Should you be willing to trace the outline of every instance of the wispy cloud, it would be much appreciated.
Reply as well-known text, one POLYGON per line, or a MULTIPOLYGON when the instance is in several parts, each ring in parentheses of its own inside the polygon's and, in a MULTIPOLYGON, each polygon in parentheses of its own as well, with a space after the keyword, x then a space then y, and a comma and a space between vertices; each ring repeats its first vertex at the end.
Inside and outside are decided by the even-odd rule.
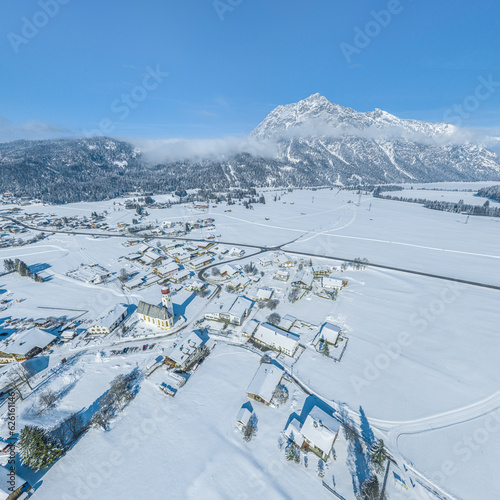
POLYGON ((59 137, 72 135, 73 131, 64 127, 46 122, 33 120, 22 123, 15 123, 1 116, 0 117, 0 141, 5 142, 20 139, 42 139, 59 137))
POLYGON ((191 160, 201 160, 205 159, 220 160, 239 153, 248 153, 256 156, 265 157, 276 157, 278 152, 276 143, 267 141, 258 141, 250 137, 225 137, 214 139, 184 139, 180 138, 151 140, 147 139, 128 139, 132 144, 140 149, 146 160, 155 163, 166 161, 191 160))

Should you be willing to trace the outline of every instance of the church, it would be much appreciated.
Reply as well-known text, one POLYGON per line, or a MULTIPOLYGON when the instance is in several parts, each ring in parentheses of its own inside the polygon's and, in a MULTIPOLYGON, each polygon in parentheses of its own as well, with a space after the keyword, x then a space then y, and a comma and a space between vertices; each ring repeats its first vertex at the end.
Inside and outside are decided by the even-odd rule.
POLYGON ((162 299, 162 306, 155 305, 140 301, 136 312, 140 319, 157 327, 166 330, 171 329, 174 325, 174 317, 171 296, 171 292, 169 288, 165 287, 161 289, 162 299))

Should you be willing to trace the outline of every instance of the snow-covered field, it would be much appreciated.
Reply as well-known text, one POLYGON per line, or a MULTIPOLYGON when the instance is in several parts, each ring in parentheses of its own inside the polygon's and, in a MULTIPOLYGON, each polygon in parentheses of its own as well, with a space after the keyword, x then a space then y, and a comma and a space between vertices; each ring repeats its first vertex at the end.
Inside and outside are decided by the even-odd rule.
MULTIPOLYGON (((252 297, 260 286, 271 286, 280 302, 276 310, 281 316, 290 314, 314 326, 302 329, 301 343, 306 347, 297 360, 281 360, 305 386, 330 402, 335 409, 344 404, 356 415, 362 407, 378 437, 382 437, 401 468, 403 463, 454 498, 495 500, 500 487, 494 466, 500 459, 500 372, 498 368, 500 310, 498 290, 383 269, 346 270, 341 277, 349 282, 334 302, 311 294, 292 304, 287 299, 289 284, 270 279, 271 271, 258 265, 259 257, 247 257, 257 250, 246 247, 247 255, 240 265, 252 261, 267 275, 244 292, 252 297), (310 345, 320 325, 328 320, 342 327, 349 341, 340 363, 324 357, 310 345)), ((314 471, 286 461, 277 443, 291 413, 301 407, 306 395, 297 385, 289 383, 291 399, 278 409, 251 402, 259 420, 257 434, 248 444, 235 426, 236 414, 246 399, 246 389, 259 365, 258 355, 219 339, 219 344, 173 399, 158 389, 162 379, 162 369, 142 381, 138 396, 113 423, 110 431, 92 429, 46 473, 26 474, 37 488, 34 498, 47 499, 152 498, 265 499, 333 498, 314 471)), ((213 216, 218 238, 226 247, 252 245, 272 248, 280 244, 289 255, 325 266, 341 263, 312 255, 346 258, 363 257, 374 263, 500 286, 500 219, 466 216, 429 210, 415 204, 384 200, 339 190, 265 191, 266 205, 255 204, 252 211, 240 205, 217 205, 203 211, 181 205, 159 210, 151 209, 146 221, 184 221, 213 216)), ((19 258, 38 268, 46 283, 37 283, 14 274, 0 276, 0 298, 12 299, 0 313, 0 333, 10 334, 16 327, 4 325, 11 318, 78 317, 89 322, 103 315, 113 304, 159 303, 158 284, 126 291, 115 277, 121 268, 149 273, 145 267, 122 258, 136 248, 123 246, 124 238, 53 234, 39 243, 21 247, 0 249, 0 259, 19 258), (106 283, 92 285, 65 275, 82 264, 98 264, 115 275, 106 283)), ((35 416, 36 392, 20 404, 18 426, 28 423, 53 424, 74 411, 89 411, 116 374, 142 368, 179 337, 163 338, 152 351, 112 356, 113 345, 72 343, 55 347, 48 370, 56 368, 61 357, 72 358, 71 364, 49 375, 43 385, 65 394, 51 414, 35 416)), ((44 212, 67 216, 108 210, 107 224, 130 223, 135 214, 109 201, 93 204, 23 207, 24 212, 44 212)), ((471 193, 448 190, 482 186, 456 183, 429 186, 443 191, 408 189, 393 195, 485 203, 471 193)), ((207 301, 183 290, 172 298, 188 324, 201 315, 207 301)), ((389 498, 436 498, 417 486, 401 492, 390 474, 387 486, 389 498)), ((353 498, 350 471, 333 462, 324 480, 338 468, 338 491, 346 498, 353 498)), ((264 322, 270 311, 254 309, 250 316, 264 322)), ((207 239, 207 230, 193 230, 187 238, 207 239)), ((135 346, 128 337, 113 340, 135 346)), ((235 329, 234 343, 245 342, 235 329)))

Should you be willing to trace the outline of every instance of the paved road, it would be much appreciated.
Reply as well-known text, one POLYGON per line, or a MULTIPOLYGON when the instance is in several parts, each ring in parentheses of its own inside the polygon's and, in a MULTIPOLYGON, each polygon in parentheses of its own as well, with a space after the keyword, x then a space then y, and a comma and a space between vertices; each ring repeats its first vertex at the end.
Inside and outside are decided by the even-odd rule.
MULTIPOLYGON (((284 247, 293 243, 301 237, 299 237, 290 242, 287 242, 277 246, 268 247, 238 242, 217 241, 204 239, 164 236, 141 236, 121 234, 107 233, 100 234, 81 231, 43 230, 26 224, 6 215, 0 214, 0 216, 34 231, 58 233, 69 235, 79 235, 103 237, 115 237, 128 239, 132 237, 138 239, 148 239, 152 238, 156 239, 175 240, 193 242, 203 242, 208 243, 212 242, 230 246, 243 246, 249 248, 254 248, 259 251, 252 255, 258 255, 262 253, 271 251, 284 250, 284 247)), ((397 267, 374 263, 366 263, 367 266, 415 275, 454 282, 485 288, 500 290, 500 286, 441 275, 397 267)), ((291 254, 299 255, 311 258, 320 258, 344 262, 353 262, 352 258, 339 257, 320 254, 303 252, 291 249, 286 251, 291 254)), ((205 281, 203 275, 205 271, 217 264, 211 264, 198 273, 199 279, 205 281)), ((248 255, 233 260, 237 260, 250 257, 248 255)))

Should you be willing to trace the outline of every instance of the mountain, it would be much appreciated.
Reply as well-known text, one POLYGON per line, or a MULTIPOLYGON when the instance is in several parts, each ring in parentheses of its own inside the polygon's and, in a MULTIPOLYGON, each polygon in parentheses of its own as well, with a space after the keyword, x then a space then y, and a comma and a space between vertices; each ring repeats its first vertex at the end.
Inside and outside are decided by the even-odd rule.
POLYGON ((94 201, 117 196, 130 192, 157 193, 198 188, 221 191, 236 187, 298 187, 413 182, 500 180, 500 158, 484 146, 458 139, 461 135, 459 129, 447 123, 430 123, 399 118, 379 109, 364 113, 333 103, 318 93, 297 103, 277 107, 249 135, 251 141, 272 147, 259 149, 276 151, 274 157, 262 157, 242 150, 223 159, 211 157, 150 163, 133 145, 126 142, 103 137, 33 141, 18 141, 0 144, 0 191, 56 203, 76 201, 94 201))
POLYGON ((482 146, 471 143, 457 143, 455 138, 459 129, 447 123, 428 123, 415 120, 403 120, 377 108, 371 112, 363 113, 332 103, 318 93, 300 102, 276 108, 250 135, 257 140, 275 141, 278 145, 278 157, 282 162, 293 165, 314 166, 330 178, 340 183, 423 182, 487 180, 500 179, 500 159, 496 154, 482 146))

